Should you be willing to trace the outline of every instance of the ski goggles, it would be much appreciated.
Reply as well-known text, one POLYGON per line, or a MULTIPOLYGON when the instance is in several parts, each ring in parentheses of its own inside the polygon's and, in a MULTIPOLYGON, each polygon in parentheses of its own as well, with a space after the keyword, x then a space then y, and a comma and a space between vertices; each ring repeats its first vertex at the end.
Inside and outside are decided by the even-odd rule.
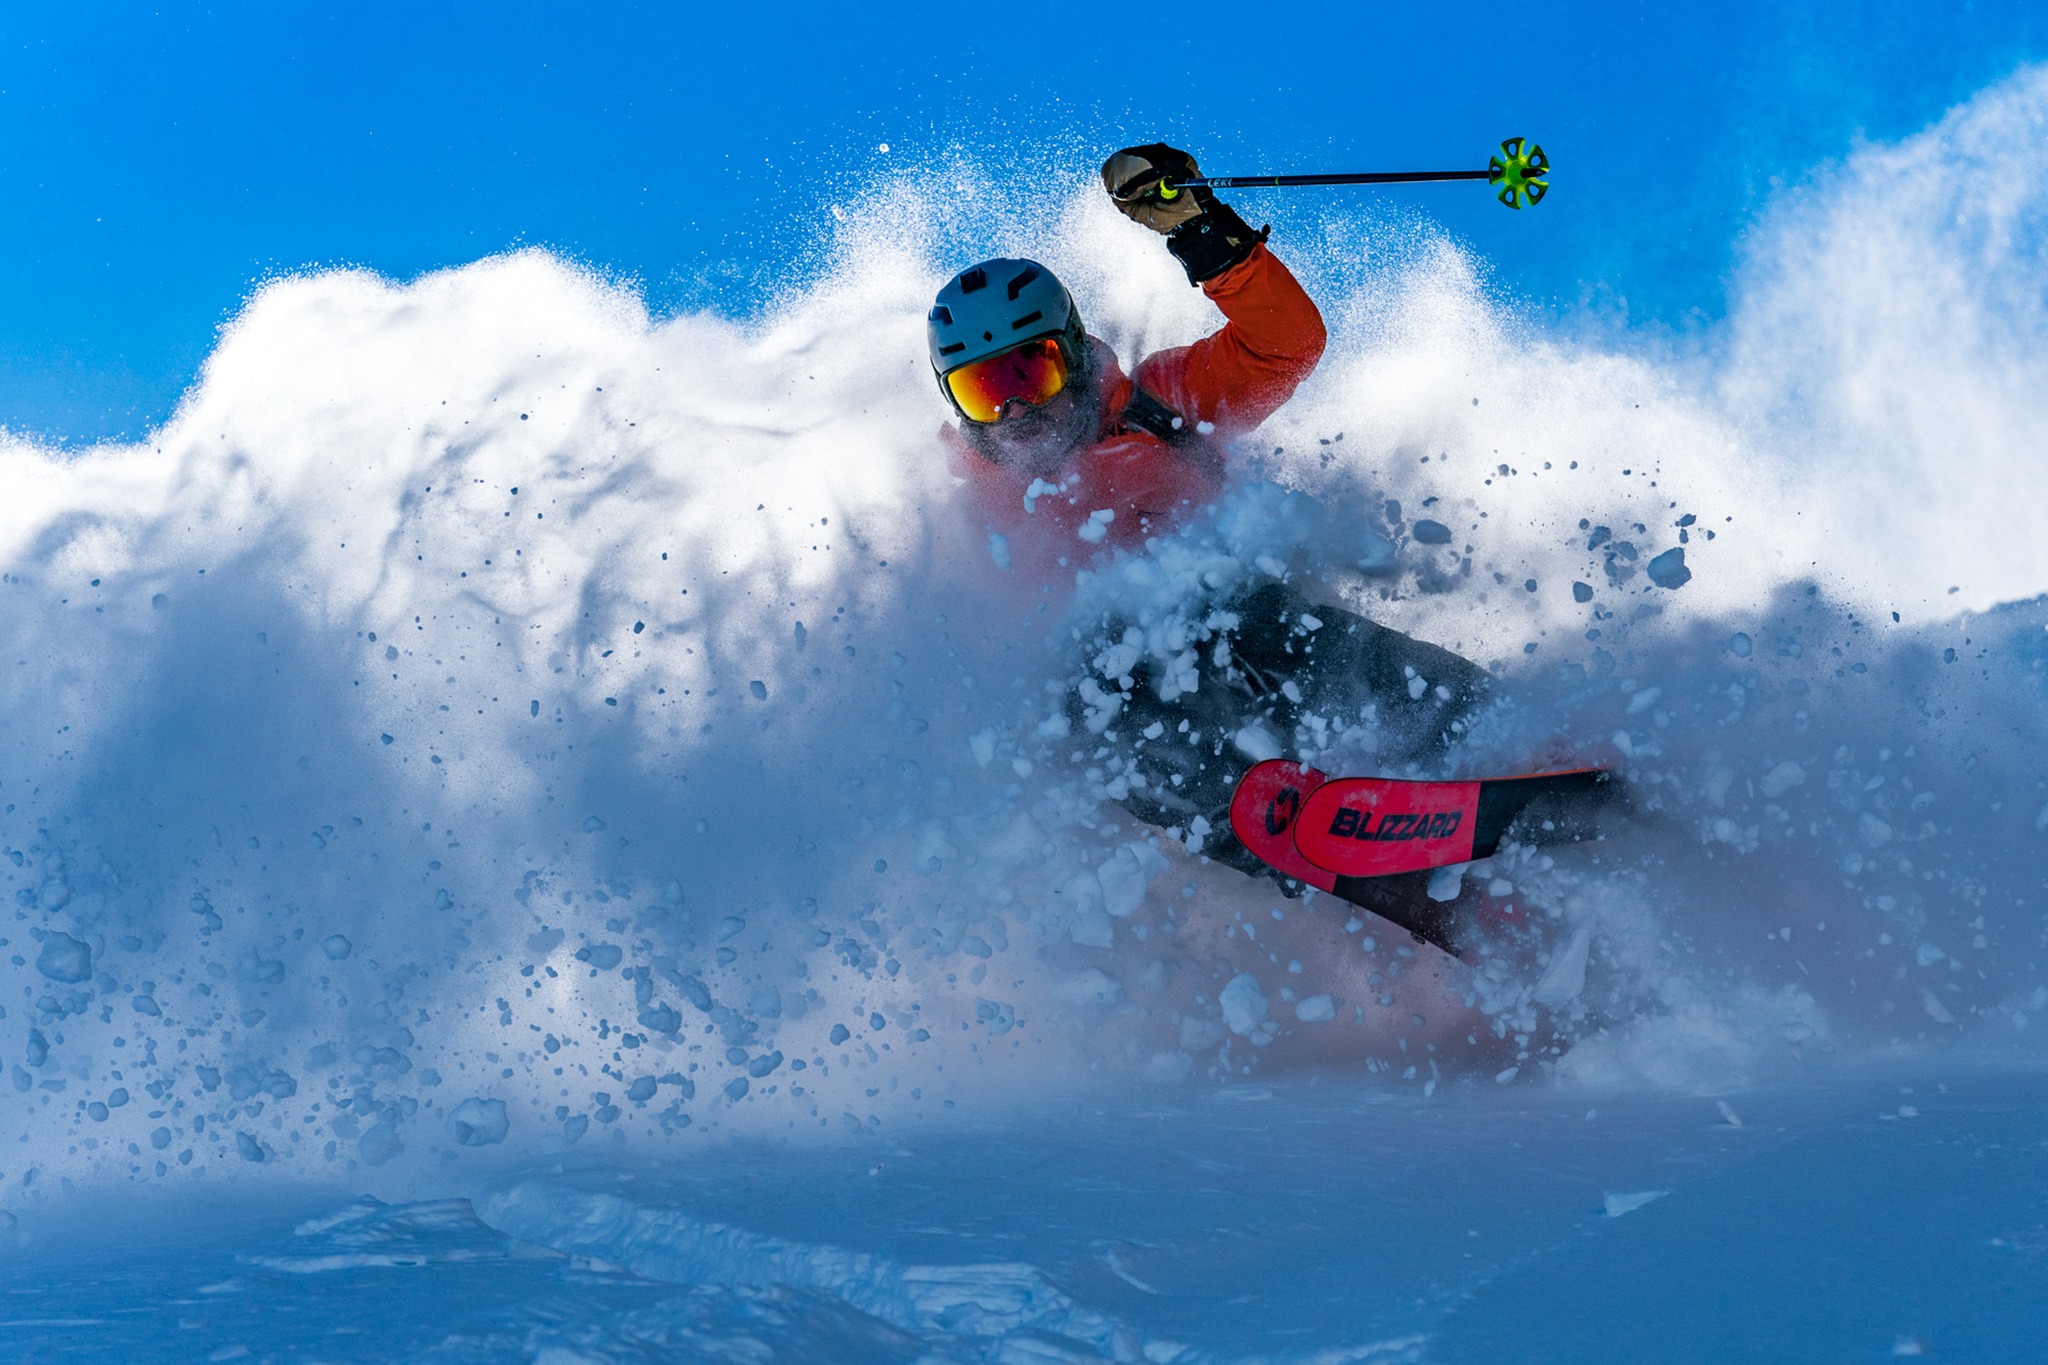
POLYGON ((1058 337, 1044 337, 960 367, 945 374, 942 381, 954 403, 965 417, 980 424, 998 422, 1009 404, 1020 401, 1032 407, 1045 403, 1065 389, 1069 371, 1066 357, 1058 337))

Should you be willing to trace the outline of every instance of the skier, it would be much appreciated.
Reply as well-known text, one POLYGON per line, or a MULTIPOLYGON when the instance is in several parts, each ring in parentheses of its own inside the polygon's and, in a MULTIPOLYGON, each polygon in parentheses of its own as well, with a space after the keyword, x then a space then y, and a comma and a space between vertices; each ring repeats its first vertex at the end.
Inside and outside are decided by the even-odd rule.
POLYGON ((1048 268, 1029 260, 996 258, 966 269, 941 289, 928 318, 929 355, 940 388, 961 422, 945 429, 952 472, 964 481, 988 528, 1034 547, 1074 545, 1075 535, 1129 549, 1170 528, 1221 492, 1228 440, 1264 422, 1314 370, 1327 338, 1318 308, 1258 232, 1205 188, 1174 191, 1169 182, 1199 175, 1191 156, 1161 143, 1120 150, 1102 166, 1103 184, 1120 212, 1166 237, 1167 248, 1227 319, 1222 329, 1192 345, 1156 352, 1126 375, 1108 345, 1087 334, 1071 295, 1048 268))
MULTIPOLYGON (((1319 310, 1258 232, 1205 188, 1174 188, 1200 174, 1189 154, 1158 143, 1119 150, 1102 166, 1103 185, 1120 212, 1166 237, 1166 246, 1225 316, 1225 326, 1201 341, 1148 355, 1127 378, 1108 346, 1086 333, 1072 297, 1049 269, 1028 259, 989 259, 962 272, 941 288, 928 317, 928 350, 938 385, 961 422, 943 429, 953 468, 990 531, 1008 537, 1024 562, 1045 561, 1082 541, 1132 550, 1183 521, 1222 491, 1229 438, 1247 433, 1273 413, 1313 371, 1327 340, 1319 310)), ((1124 807, 1225 864, 1298 890, 1299 879, 1253 854, 1232 831, 1229 806, 1239 779, 1254 761, 1275 756, 1305 715, 1371 717, 1379 767, 1413 774, 1437 759, 1487 690, 1487 674, 1468 660, 1331 606, 1311 605, 1285 582, 1268 579, 1232 593, 1205 617, 1218 624, 1196 653, 1194 686, 1184 675, 1162 688, 1142 661, 1110 676, 1080 678, 1067 696, 1072 731, 1116 779, 1124 807)), ((1411 879, 1370 907, 1455 952, 1440 916, 1413 911, 1422 884, 1411 879)), ((1104 644, 1120 639, 1125 622, 1104 622, 1104 644)))

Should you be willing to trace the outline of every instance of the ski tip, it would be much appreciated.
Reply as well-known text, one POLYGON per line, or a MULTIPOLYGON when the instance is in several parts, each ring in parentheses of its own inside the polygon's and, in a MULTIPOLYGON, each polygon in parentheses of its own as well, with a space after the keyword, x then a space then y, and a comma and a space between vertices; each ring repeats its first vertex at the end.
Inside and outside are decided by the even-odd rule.
POLYGON ((1305 764, 1284 760, 1267 760, 1255 765, 1238 780, 1229 811, 1230 830, 1252 855, 1281 874, 1322 890, 1329 890, 1330 874, 1301 858, 1294 845, 1293 828, 1305 800, 1327 780, 1321 772, 1305 764))

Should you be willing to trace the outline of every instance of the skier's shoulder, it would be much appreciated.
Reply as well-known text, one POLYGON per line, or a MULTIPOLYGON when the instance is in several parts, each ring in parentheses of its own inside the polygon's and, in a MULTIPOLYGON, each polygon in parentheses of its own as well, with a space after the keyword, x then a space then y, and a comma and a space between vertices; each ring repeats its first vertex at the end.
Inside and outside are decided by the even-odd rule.
POLYGON ((1185 367, 1186 346, 1174 346, 1151 352, 1142 358, 1133 368, 1131 384, 1156 395, 1162 390, 1175 387, 1179 374, 1185 367))

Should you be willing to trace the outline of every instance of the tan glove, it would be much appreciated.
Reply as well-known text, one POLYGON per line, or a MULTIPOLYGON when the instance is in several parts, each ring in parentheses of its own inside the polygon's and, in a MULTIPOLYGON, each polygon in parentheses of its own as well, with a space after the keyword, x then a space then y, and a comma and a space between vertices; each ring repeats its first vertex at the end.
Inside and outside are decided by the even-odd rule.
POLYGON ((1167 234, 1201 216, 1214 200, 1208 189, 1176 190, 1165 188, 1166 182, 1200 178, 1200 171, 1191 155, 1161 143, 1124 148, 1110 156, 1101 169, 1103 184, 1118 209, 1134 221, 1158 233, 1167 234))

